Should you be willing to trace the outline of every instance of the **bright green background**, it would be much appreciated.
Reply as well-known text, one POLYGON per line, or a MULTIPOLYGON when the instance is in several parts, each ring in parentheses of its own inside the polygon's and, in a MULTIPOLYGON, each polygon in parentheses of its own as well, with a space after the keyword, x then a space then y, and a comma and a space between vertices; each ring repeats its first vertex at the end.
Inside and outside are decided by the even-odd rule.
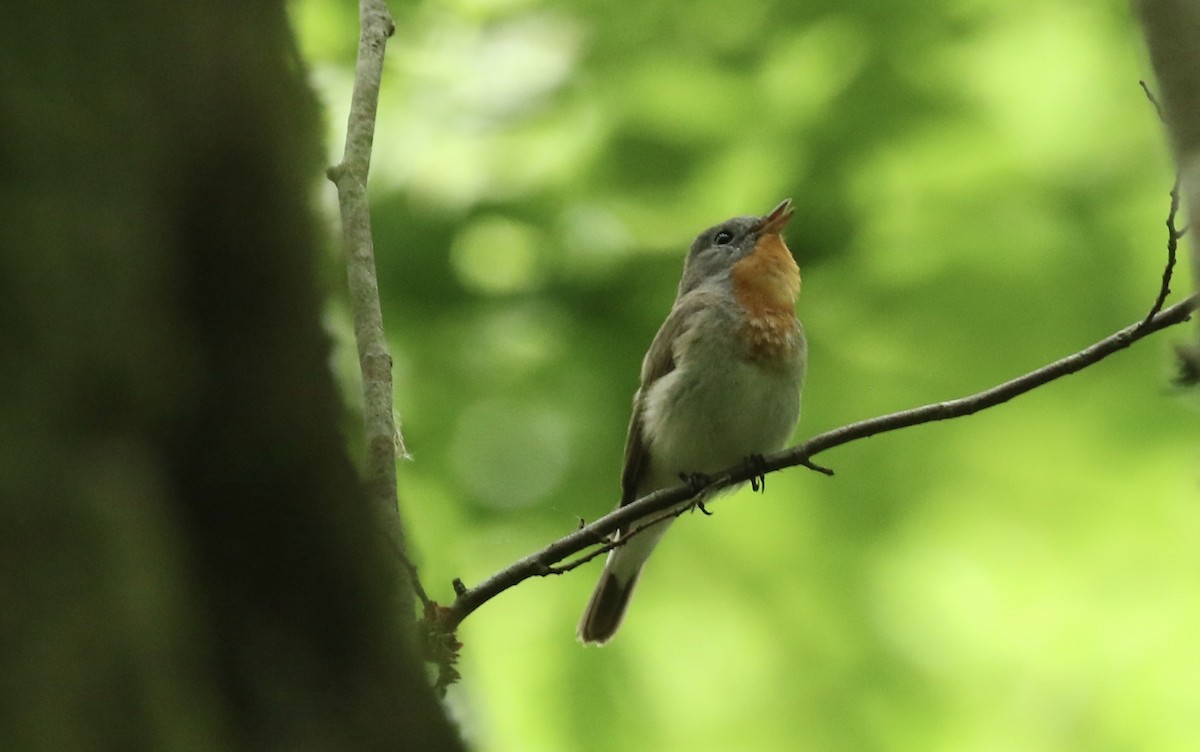
MULTIPOLYGON (((669 308, 686 246, 698 231, 731 215, 765 212, 786 195, 800 207, 787 236, 806 276, 799 312, 810 333, 811 363, 798 439, 864 417, 972 393, 1076 350, 1143 315, 1158 288, 1170 173, 1159 125, 1137 82, 1150 75, 1135 24, 1125 3, 1037 0, 575 3, 528 0, 451 0, 393 7, 398 29, 390 45, 376 140, 373 193, 382 296, 397 365, 397 406, 414 460, 400 466, 403 515, 427 588, 447 602, 453 576, 473 583, 612 507, 639 358, 669 308)), ((485 606, 462 627, 464 680, 449 697, 471 742, 482 751, 643 750, 1194 750, 1200 708, 1200 532, 1195 404, 1171 391, 1169 345, 1190 331, 1180 328, 1011 403, 972 417, 861 441, 821 456, 836 478, 797 469, 770 476, 765 496, 744 491, 676 525, 649 567, 622 634, 606 649, 581 648, 573 629, 600 566, 523 584, 485 606)), ((294 14, 315 83, 329 110, 331 162, 340 151, 356 35, 353 2, 296 0, 294 14)), ((331 301, 329 324, 345 344, 349 327, 343 303, 331 301)), ((352 345, 338 359, 354 399, 352 345)))

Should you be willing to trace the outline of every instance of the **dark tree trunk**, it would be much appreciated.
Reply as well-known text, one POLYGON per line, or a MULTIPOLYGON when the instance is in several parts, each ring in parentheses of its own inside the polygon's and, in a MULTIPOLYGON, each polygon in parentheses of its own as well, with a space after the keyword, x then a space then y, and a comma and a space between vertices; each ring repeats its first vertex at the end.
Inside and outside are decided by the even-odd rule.
POLYGON ((429 690, 421 661, 405 650, 413 620, 391 610, 394 562, 364 500, 338 430, 340 405, 329 373, 314 266, 319 237, 310 204, 323 165, 318 145, 318 114, 292 46, 281 2, 188 1, 13 5, 0 16, 0 680, 0 750, 270 750, 461 749, 453 730, 429 690))

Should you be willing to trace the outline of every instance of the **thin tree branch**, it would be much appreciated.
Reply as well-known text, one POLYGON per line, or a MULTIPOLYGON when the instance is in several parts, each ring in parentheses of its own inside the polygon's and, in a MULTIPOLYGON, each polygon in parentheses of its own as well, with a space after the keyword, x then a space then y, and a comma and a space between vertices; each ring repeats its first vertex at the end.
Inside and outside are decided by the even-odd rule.
POLYGON ((416 579, 416 569, 406 557, 404 535, 399 515, 396 485, 396 455, 405 453, 393 412, 392 362, 383 326, 376 271, 367 187, 386 41, 396 29, 384 0, 360 0, 360 37, 343 160, 326 173, 337 188, 347 266, 349 294, 362 377, 364 428, 367 452, 363 481, 370 501, 376 509, 383 530, 401 560, 408 583, 401 583, 396 592, 402 614, 413 614, 413 592, 424 594, 416 579))
POLYGON ((1165 124, 1166 120, 1163 110, 1157 98, 1145 80, 1139 80, 1139 84, 1149 101, 1153 106, 1161 122, 1165 124))
POLYGON ((1080 351, 1024 375, 968 397, 937 403, 857 422, 819 435, 802 444, 755 461, 742 463, 714 476, 714 481, 697 495, 695 488, 684 485, 655 492, 586 525, 544 548, 515 562, 473 588, 463 589, 453 603, 438 613, 439 628, 453 632, 463 620, 487 601, 525 579, 559 573, 574 568, 578 563, 556 566, 559 562, 592 546, 600 545, 600 550, 586 556, 584 561, 617 545, 608 538, 614 532, 647 516, 669 510, 668 514, 677 515, 690 508, 672 509, 698 495, 702 498, 723 488, 764 474, 795 466, 812 466, 811 456, 856 440, 916 425, 966 416, 1000 404, 1050 382, 1088 367, 1153 333, 1186 320, 1198 305, 1196 295, 1159 312, 1147 320, 1137 322, 1080 351))
POLYGON ((1176 217, 1180 205, 1179 188, 1180 180, 1177 174, 1170 192, 1170 206, 1166 222, 1166 227, 1168 231, 1167 250, 1168 257, 1163 272, 1159 292, 1150 310, 1141 324, 1147 325, 1162 308, 1171 291, 1170 286, 1177 258, 1177 251, 1178 241, 1186 234, 1186 229, 1176 229, 1176 217))
MULTIPOLYGON (((1180 175, 1177 169, 1174 182, 1169 193, 1170 201, 1168 215, 1165 223, 1168 231, 1167 249, 1168 255, 1162 276, 1159 292, 1143 323, 1147 323, 1160 311, 1171 291, 1170 285, 1177 259, 1178 241, 1186 234, 1186 228, 1176 229, 1176 219, 1180 204, 1180 175)), ((1139 80, 1139 84, 1155 110, 1160 122, 1166 123, 1164 111, 1157 98, 1145 80, 1139 80)))

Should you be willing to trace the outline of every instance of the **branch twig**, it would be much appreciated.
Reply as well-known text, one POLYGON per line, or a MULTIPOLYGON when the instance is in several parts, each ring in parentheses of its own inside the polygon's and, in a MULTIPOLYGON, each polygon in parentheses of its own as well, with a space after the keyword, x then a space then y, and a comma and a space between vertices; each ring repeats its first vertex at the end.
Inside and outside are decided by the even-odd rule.
POLYGON ((1177 259, 1177 252, 1178 242, 1186 232, 1186 227, 1182 229, 1177 229, 1175 222, 1180 203, 1179 191, 1180 179, 1177 173, 1174 183, 1169 194, 1170 198, 1170 206, 1165 225, 1168 231, 1167 250, 1168 257, 1162 275, 1159 292, 1150 310, 1141 325, 1147 327, 1154 317, 1161 309, 1171 291, 1170 285, 1177 259))
MULTIPOLYGON (((1168 231, 1167 252, 1167 261, 1164 268, 1159 292, 1150 310, 1143 321, 1143 327, 1160 311, 1171 291, 1170 285, 1177 259, 1177 250, 1178 242, 1186 232, 1186 228, 1176 229, 1176 219, 1180 204, 1180 175, 1177 168, 1175 179, 1169 194, 1170 200, 1168 215, 1165 223, 1168 231)), ((1163 109, 1155 95, 1145 80, 1139 80, 1139 84, 1155 110, 1160 121, 1166 125, 1166 119, 1163 109)))
MULTIPOLYGON (((1199 303, 1196 295, 1159 312, 1146 320, 1135 323, 1080 351, 1014 379, 968 397, 937 403, 857 422, 819 435, 798 446, 765 457, 762 462, 744 463, 715 475, 713 483, 698 495, 705 496, 730 485, 747 481, 756 476, 794 466, 814 467, 810 458, 819 453, 856 440, 919 424, 967 416, 1002 403, 1052 381, 1081 370, 1157 331, 1187 320, 1199 303)), ((671 509, 671 514, 679 514, 687 509, 672 509, 697 495, 694 488, 683 485, 654 492, 587 525, 500 571, 476 587, 462 590, 450 606, 439 611, 439 627, 452 633, 463 620, 484 603, 505 590, 528 578, 560 573, 575 567, 576 563, 555 567, 557 563, 592 546, 601 545, 601 550, 588 555, 585 560, 614 547, 607 537, 618 529, 632 524, 644 517, 671 509)))
POLYGON ((1163 110, 1157 98, 1145 80, 1139 80, 1139 84, 1149 101, 1153 106, 1161 122, 1165 124, 1166 120, 1163 110))
MULTIPOLYGON (((327 170, 328 178, 337 186, 344 245, 346 251, 349 294, 362 376, 364 427, 367 450, 364 482, 369 500, 376 509, 382 528, 401 560, 408 578, 416 585, 416 569, 406 557, 403 532, 399 516, 396 489, 396 457, 405 451, 393 415, 392 363, 383 326, 371 229, 367 186, 384 55, 387 41, 395 28, 384 0, 360 0, 360 38, 343 161, 327 170)), ((422 589, 403 584, 395 589, 402 615, 413 613, 413 592, 423 593, 422 589)))

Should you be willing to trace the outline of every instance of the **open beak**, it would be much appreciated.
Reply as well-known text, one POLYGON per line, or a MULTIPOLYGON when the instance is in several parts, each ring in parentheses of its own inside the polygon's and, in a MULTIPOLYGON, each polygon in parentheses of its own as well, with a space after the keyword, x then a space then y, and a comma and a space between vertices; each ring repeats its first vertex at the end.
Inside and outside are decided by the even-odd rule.
POLYGON ((758 229, 761 234, 777 234, 781 232, 795 212, 792 202, 790 198, 786 198, 779 204, 767 215, 761 219, 758 229))

